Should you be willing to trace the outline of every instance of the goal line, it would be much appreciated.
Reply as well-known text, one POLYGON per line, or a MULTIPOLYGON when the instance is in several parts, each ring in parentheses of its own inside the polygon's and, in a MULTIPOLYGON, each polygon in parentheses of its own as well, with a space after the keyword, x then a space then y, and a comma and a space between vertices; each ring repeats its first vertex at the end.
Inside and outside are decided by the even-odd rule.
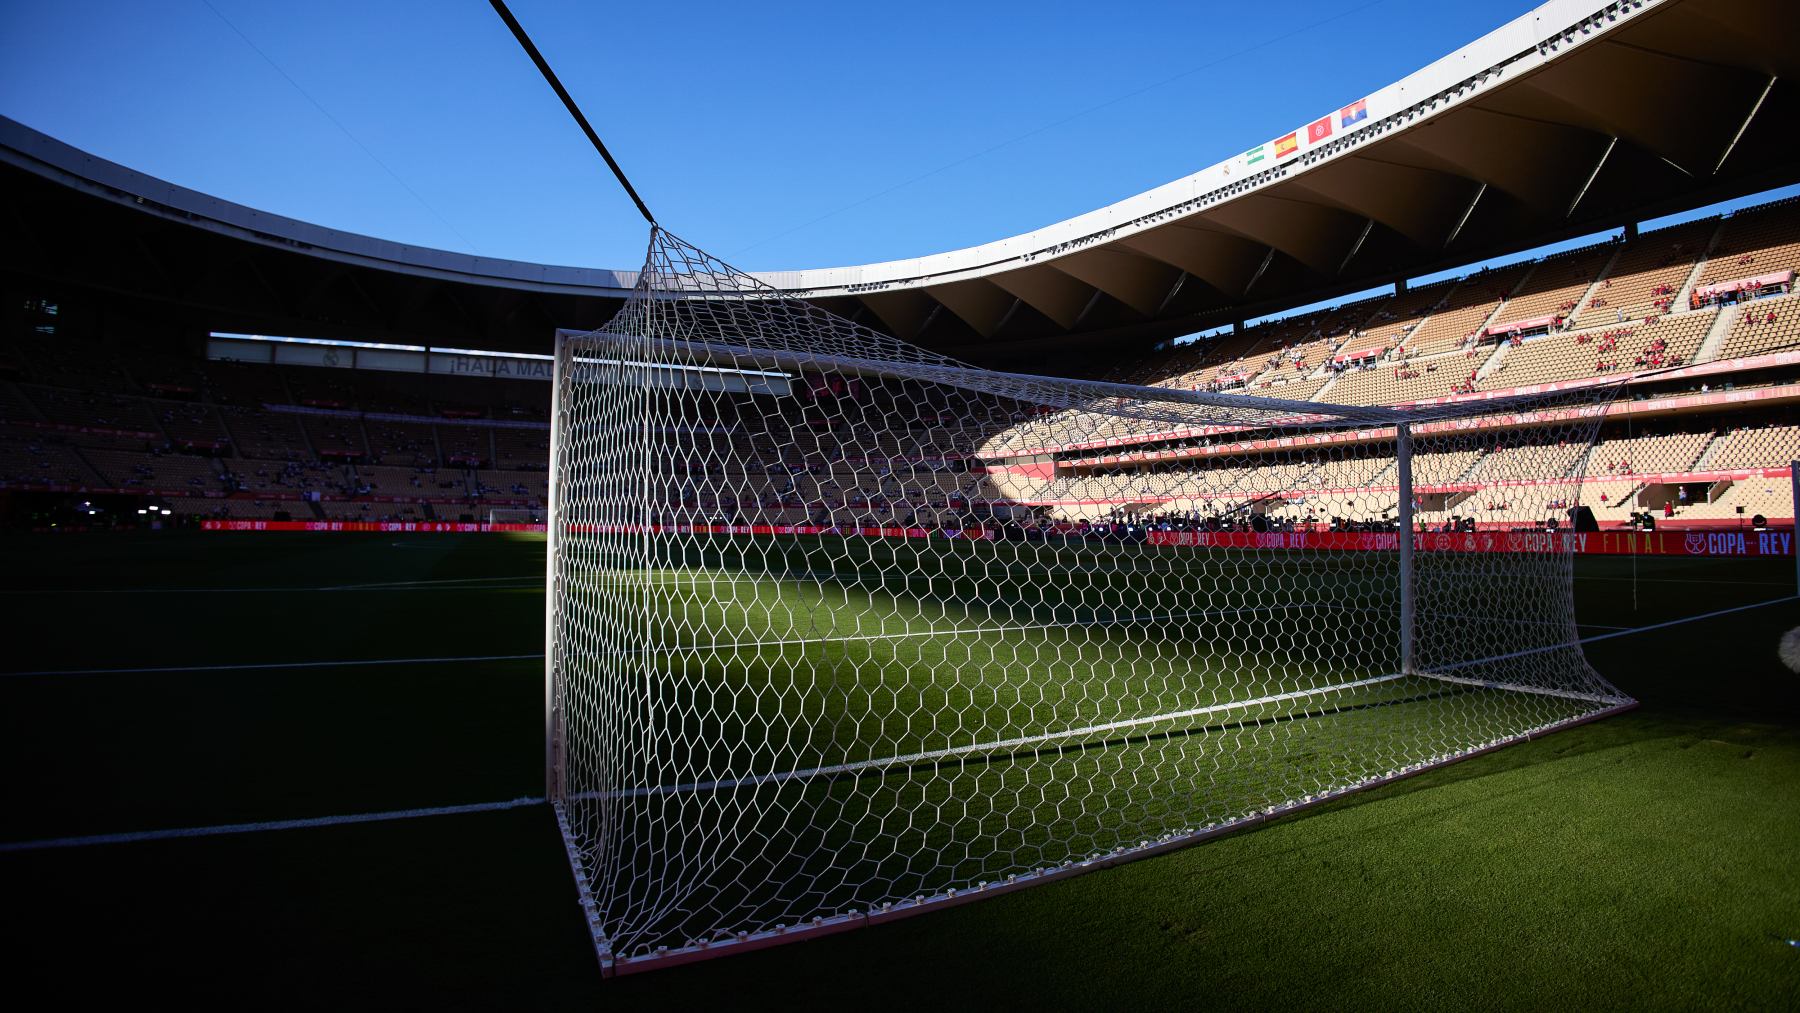
MULTIPOLYGON (((605 792, 584 792, 573 797, 606 799, 723 791, 817 778, 833 778, 988 753, 1000 752, 1157 724, 1232 712, 1391 683, 1411 677, 1406 672, 1390 674, 1193 708, 1052 731, 864 760, 735 778, 649 786, 605 792)), ((1504 690, 1526 688, 1464 679, 1440 679, 1473 687, 1504 690)), ((1539 691, 1554 695, 1567 695, 1551 691, 1539 691)), ((1358 709, 1366 704, 1344 709, 1358 709)))

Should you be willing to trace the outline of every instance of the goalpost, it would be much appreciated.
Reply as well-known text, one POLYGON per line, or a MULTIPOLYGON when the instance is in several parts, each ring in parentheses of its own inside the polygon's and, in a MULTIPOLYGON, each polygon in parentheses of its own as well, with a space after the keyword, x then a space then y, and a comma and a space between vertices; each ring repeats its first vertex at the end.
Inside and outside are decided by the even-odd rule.
POLYGON ((1634 705, 1585 663, 1573 617, 1569 525, 1580 520, 1580 478, 1611 393, 1591 391, 1404 410, 1191 390, 1204 379, 1152 387, 979 370, 790 299, 656 228, 638 288, 615 319, 595 333, 558 335, 552 421, 546 717, 546 780, 604 972, 620 973, 867 924, 1147 855, 1634 705))
POLYGON ((485 522, 490 525, 507 524, 521 524, 526 525, 545 524, 548 514, 547 509, 532 507, 528 508, 488 508, 485 522))

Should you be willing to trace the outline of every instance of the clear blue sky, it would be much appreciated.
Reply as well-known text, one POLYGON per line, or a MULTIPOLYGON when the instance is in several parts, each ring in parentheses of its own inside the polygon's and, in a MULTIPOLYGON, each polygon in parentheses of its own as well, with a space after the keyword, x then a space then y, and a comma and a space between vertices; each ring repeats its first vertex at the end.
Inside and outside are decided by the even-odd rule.
MULTIPOLYGON (((1057 221, 1185 175, 1365 95, 1531 8, 1526 0, 1287 0, 1279 4, 910 3, 620 4, 514 0, 512 6, 666 227, 747 269, 818 267, 900 258, 990 241, 1057 221)), ((644 225, 484 0, 310 0, 304 3, 198 0, 0 2, 0 112, 105 158, 244 205, 385 238, 514 259, 603 267, 636 267, 642 256, 644 225)))
MULTIPOLYGON (((514 9, 665 225, 747 269, 829 266, 913 256, 998 239, 1091 209, 1202 168, 1379 88, 1530 8, 1526 0, 1290 0, 1277 4, 911 3, 762 3, 620 4, 513 0, 514 9)), ((264 210, 386 238, 509 258, 602 267, 634 267, 642 257, 643 229, 632 208, 484 0, 271 3, 236 0, 61 0, 0 3, 0 112, 83 149, 171 181, 264 210)))

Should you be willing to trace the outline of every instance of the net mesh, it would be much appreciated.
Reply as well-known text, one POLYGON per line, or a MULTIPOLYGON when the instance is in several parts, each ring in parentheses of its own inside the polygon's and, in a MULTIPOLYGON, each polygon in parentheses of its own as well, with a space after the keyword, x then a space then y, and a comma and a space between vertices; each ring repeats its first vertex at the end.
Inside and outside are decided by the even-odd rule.
POLYGON ((781 295, 657 229, 638 290, 606 328, 560 342, 554 414, 550 621, 551 789, 603 963, 619 969, 882 917, 1153 850, 1629 705, 1583 658, 1574 623, 1566 532, 1608 394, 1587 393, 1405 409, 1295 402, 982 371, 781 295), (1403 479, 1410 478, 1416 538, 1400 553, 1403 479), (1397 458, 1402 424, 1410 440, 1410 477, 1397 458))

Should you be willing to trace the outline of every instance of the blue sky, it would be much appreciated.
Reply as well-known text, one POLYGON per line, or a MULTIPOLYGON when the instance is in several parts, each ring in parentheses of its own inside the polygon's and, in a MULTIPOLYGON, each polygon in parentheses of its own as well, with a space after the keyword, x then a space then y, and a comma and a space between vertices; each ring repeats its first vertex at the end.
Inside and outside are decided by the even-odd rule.
MULTIPOLYGON (((933 3, 614 4, 514 0, 513 7, 661 220, 674 231, 751 270, 823 266, 907 257, 998 239, 1091 209, 1194 171, 1374 90, 1528 9, 1521 0, 1299 0, 1270 4, 933 3)), ((261 209, 391 239, 512 258, 602 267, 634 267, 642 257, 643 228, 633 208, 483 0, 275 3, 238 0, 62 0, 0 4, 0 112, 81 148, 169 180, 261 209)))
MULTIPOLYGON (((1375 90, 1529 9, 1524 0, 1291 0, 1278 4, 908 3, 682 4, 675 20, 668 5, 513 0, 512 6, 666 227, 749 270, 828 266, 908 257, 994 240, 1072 216, 1200 169, 1375 90)), ((625 197, 484 0, 274 3, 245 0, 61 0, 55 3, 0 3, 0 112, 99 156, 249 206, 380 237, 500 257, 597 267, 636 267, 645 229, 625 197)))

